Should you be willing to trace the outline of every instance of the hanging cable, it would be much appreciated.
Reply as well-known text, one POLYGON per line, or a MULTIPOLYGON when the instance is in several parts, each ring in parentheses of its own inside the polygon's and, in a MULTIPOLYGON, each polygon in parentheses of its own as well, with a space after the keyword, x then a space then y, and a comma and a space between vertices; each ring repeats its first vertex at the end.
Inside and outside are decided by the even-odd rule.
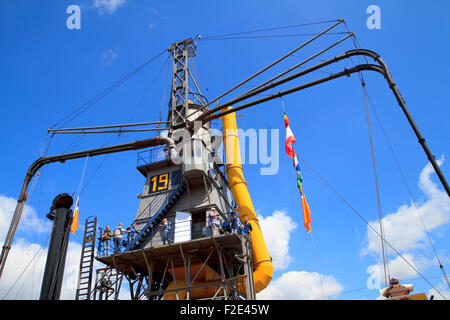
MULTIPOLYGON (((216 77, 218 79, 226 86, 229 86, 229 83, 220 76, 218 74, 213 68, 206 63, 207 66, 210 70, 216 77)), ((262 117, 261 118, 259 114, 252 109, 250 109, 255 116, 257 118, 262 122, 269 128, 272 129, 262 117)))
POLYGON ((336 42, 324 49, 306 59, 305 59, 299 63, 274 77, 255 87, 246 93, 245 93, 237 98, 241 98, 249 93, 250 93, 257 90, 257 89, 261 88, 285 75, 298 68, 302 66, 308 62, 314 59, 333 48, 341 43, 350 37, 354 35, 353 34, 352 32, 345 37, 336 42))
POLYGON ((161 128, 162 116, 164 108, 166 93, 168 85, 168 80, 170 69, 170 64, 168 64, 167 73, 166 71, 166 76, 164 84, 164 90, 162 99, 160 112, 159 114, 158 121, 161 123, 157 125, 157 128, 160 129, 158 132, 159 137, 161 134, 161 128))
POLYGON ((334 22, 338 22, 340 20, 330 20, 326 21, 323 21, 293 25, 288 26, 276 27, 266 28, 249 31, 238 32, 226 34, 198 38, 197 40, 207 40, 215 38, 226 37, 245 34, 262 32, 269 31, 277 30, 294 28, 308 26, 316 25, 321 24, 325 24, 334 22))
MULTIPOLYGON (((381 235, 354 207, 350 205, 348 201, 341 195, 314 169, 302 156, 298 155, 299 160, 301 160, 320 180, 339 198, 343 201, 345 205, 352 210, 376 235, 381 238, 381 235)), ((386 244, 405 262, 433 289, 445 300, 447 300, 447 298, 431 284, 431 282, 424 276, 398 251, 384 238, 385 245, 386 244)))
MULTIPOLYGON (((48 237, 35 254, 30 261, 25 267, 19 276, 4 296, 3 299, 4 301, 8 295, 27 270, 31 263, 35 262, 36 260, 37 255, 39 254, 50 238, 50 236, 48 236, 48 237)), ((48 133, 45 139, 49 141, 43 143, 40 153, 40 157, 45 157, 47 154, 52 141, 54 136, 53 132, 50 136, 48 133)), ((25 203, 25 205, 28 203, 33 193, 42 174, 41 173, 41 168, 36 174, 31 184, 29 194, 25 203)))
POLYGON ((64 126, 87 110, 93 105, 104 97, 116 88, 129 79, 163 54, 167 51, 164 50, 152 58, 148 60, 131 72, 116 82, 112 85, 95 96, 77 108, 69 114, 51 126, 52 128, 60 125, 59 128, 64 126))
POLYGON ((327 300, 327 297, 325 293, 324 285, 320 268, 319 263, 317 252, 313 238, 312 234, 312 230, 309 234, 310 234, 313 250, 316 262, 316 267, 317 267, 320 278, 321 285, 322 291, 323 296, 324 300, 327 300))
POLYGON ((191 116, 197 112, 205 110, 205 108, 237 89, 243 85, 256 77, 274 66, 282 61, 291 55, 303 48, 321 36, 325 34, 343 22, 343 20, 339 20, 336 23, 319 33, 312 38, 298 46, 283 56, 262 69, 233 87, 217 97, 201 108, 192 113, 191 116))
MULTIPOLYGON (((152 82, 150 86, 145 93, 143 98, 142 98, 138 104, 138 106, 131 116, 130 117, 126 125, 123 126, 128 126, 133 119, 137 111, 137 109, 139 109, 142 104, 144 100, 148 95, 151 89, 155 83, 164 67, 169 60, 170 55, 168 58, 163 65, 163 66, 159 71, 157 75, 152 82)), ((99 165, 96 168, 93 173, 88 179, 86 183, 80 190, 78 194, 79 195, 81 195, 90 183, 100 170, 108 158, 109 158, 110 154, 107 154, 101 161, 99 165)), ((117 138, 114 142, 116 145, 121 138, 121 133, 122 133, 120 130, 115 133, 119 133, 118 134, 107 140, 103 145, 104 147, 113 138, 117 138)), ((162 53, 158 55, 159 57, 162 53)), ((156 57, 152 59, 154 60, 156 57)), ((125 132, 123 129, 122 131, 125 132)))
POLYGON ((139 102, 135 110, 129 119, 128 122, 129 123, 132 121, 138 111, 142 106, 144 101, 147 97, 154 85, 159 77, 159 76, 166 65, 169 61, 170 56, 169 54, 167 58, 165 61, 162 65, 160 70, 158 72, 148 88, 139 102))
MULTIPOLYGON (((327 296, 326 296, 324 287, 322 275, 320 267, 319 262, 317 251, 313 238, 312 234, 312 230, 311 229, 308 233, 310 234, 312 245, 314 255, 317 269, 318 271, 321 284, 321 287, 324 300, 327 300, 327 296)), ((283 98, 281 97, 280 97, 282 109, 283 112, 286 116, 286 110, 283 98)), ((302 190, 300 186, 300 193, 302 197, 304 196, 302 190)))
MULTIPOLYGON (((61 153, 64 154, 71 152, 81 141, 85 137, 85 133, 83 130, 82 132, 78 132, 82 134, 78 136, 72 141, 72 143, 61 153)), ((67 133, 67 132, 60 132, 56 131, 52 133, 54 134, 67 133)), ((69 133, 73 132, 71 131, 72 132, 68 132, 69 133)))
POLYGON ((87 155, 86 158, 83 169, 79 184, 76 192, 77 198, 81 195, 80 194, 82 183, 84 179, 85 174, 88 160, 89 159, 89 155, 87 155))
POLYGON ((444 268, 443 264, 440 259, 431 236, 430 233, 426 227, 419 209, 413 197, 411 189, 407 181, 398 159, 395 153, 392 145, 382 124, 380 118, 377 113, 373 102, 370 97, 366 92, 367 97, 370 105, 374 113, 381 130, 395 162, 406 188, 409 195, 411 201, 415 209, 424 230, 426 234, 433 251, 435 255, 441 271, 443 275, 444 279, 450 289, 450 282, 444 268))
POLYGON ((339 296, 343 294, 345 294, 355 292, 359 293, 362 290, 368 289, 367 286, 366 287, 362 287, 346 291, 345 291, 338 294, 328 296, 330 297, 339 296))
POLYGON ((47 239, 45 241, 40 247, 34 255, 28 264, 27 264, 18 277, 12 285, 5 295, 4 294, 3 300, 5 300, 8 295, 15 286, 17 283, 21 278, 31 264, 36 258, 46 244, 49 240, 50 238, 50 234, 47 239))
MULTIPOLYGON (((374 106, 374 105, 367 92, 366 86, 364 84, 363 88, 364 92, 364 97, 368 100, 375 115, 384 137, 388 145, 397 167, 408 192, 411 200, 415 208, 425 232, 439 264, 439 267, 448 286, 450 289, 450 282, 446 273, 443 265, 438 255, 431 236, 426 227, 423 220, 417 205, 416 204, 412 195, 412 193, 399 162, 396 156, 391 143, 390 142, 379 117, 374 106)), ((355 48, 356 49, 360 49, 359 41, 354 33, 352 40, 355 48)), ((364 78, 362 72, 359 72, 360 81, 365 84, 364 78)), ((350 31, 345 20, 344 25, 348 32, 350 31)), ((366 56, 363 56, 367 64, 368 60, 366 56)), ((361 57, 357 56, 358 64, 361 57)), ((388 265, 388 273, 389 271, 389 263, 388 265)))
MULTIPOLYGON (((86 183, 81 189, 79 193, 79 195, 81 195, 90 183, 92 180, 94 178, 110 155, 111 154, 106 154, 105 156, 97 167, 92 175, 91 175, 86 183)), ((115 139, 114 144, 118 144, 117 143, 120 139, 120 133, 116 136, 116 141, 115 139)), ((110 139, 104 144, 105 146, 110 139)))
POLYGON ((384 233, 382 219, 382 214, 380 197, 378 180, 376 164, 375 158, 375 154, 373 142, 372 131, 370 123, 370 118, 367 100, 365 88, 365 82, 362 81, 361 84, 364 101, 367 125, 368 129, 371 153, 372 163, 374 174, 375 185, 376 189, 377 203, 379 220, 381 241, 382 257, 384 269, 384 274, 386 287, 388 287, 388 279, 386 267, 386 259, 387 257, 385 252, 384 239, 384 233))
MULTIPOLYGON (((315 36, 319 34, 317 33, 298 33, 294 34, 290 34, 270 35, 252 36, 232 37, 215 38, 209 39, 202 39, 207 41, 222 40, 239 40, 244 39, 246 40, 251 39, 272 38, 296 37, 303 36, 315 36)), ((348 35, 348 32, 329 32, 331 33, 327 33, 327 35, 348 35)))

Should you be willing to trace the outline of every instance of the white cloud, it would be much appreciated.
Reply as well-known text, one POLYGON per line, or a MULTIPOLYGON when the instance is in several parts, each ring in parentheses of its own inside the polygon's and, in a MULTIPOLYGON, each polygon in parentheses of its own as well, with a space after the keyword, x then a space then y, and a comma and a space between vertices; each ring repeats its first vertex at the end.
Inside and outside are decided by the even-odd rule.
MULTIPOLYGON (((423 224, 429 233, 450 222, 450 201, 446 193, 440 190, 436 184, 430 179, 434 172, 431 164, 427 164, 421 172, 419 178, 418 186, 425 196, 425 200, 416 202, 416 207, 413 202, 409 205, 406 204, 399 207, 396 212, 386 215, 382 220, 385 239, 405 258, 403 259, 395 253, 389 245, 385 246, 389 262, 387 271, 391 277, 403 280, 419 276, 409 263, 422 274, 429 268, 433 266, 439 266, 437 258, 430 259, 425 256, 431 254, 429 248, 430 244, 426 233, 423 224), (406 259, 408 263, 403 260, 406 259)), ((384 287, 384 270, 381 260, 381 242, 379 237, 373 230, 368 227, 365 247, 362 251, 362 255, 371 254, 377 259, 377 264, 368 267, 368 273, 376 272, 370 276, 378 281, 379 285, 384 287)), ((379 221, 373 221, 369 223, 375 230, 379 230, 379 221)), ((440 166, 444 163, 443 157, 437 162, 440 166)), ((439 296, 439 294, 435 294, 436 299, 439 296)))
MULTIPOLYGON (((428 244, 427 237, 415 206, 412 202, 410 205, 401 205, 396 212, 386 215, 382 220, 383 229, 386 240, 399 252, 406 252, 415 249, 422 248, 426 248, 428 244)), ((438 189, 436 184, 431 180, 431 176, 434 171, 429 163, 421 172, 418 185, 420 189, 426 196, 428 200, 416 203, 418 210, 427 229, 430 232, 435 229, 450 222, 450 200, 445 192, 438 189)), ((368 227, 367 230, 367 245, 362 254, 373 253, 379 255, 381 251, 381 242, 379 236, 368 227)), ((379 221, 369 222, 375 230, 379 231, 379 221)), ((437 162, 442 165, 443 159, 437 162)))
POLYGON ((429 267, 433 263, 422 256, 416 256, 410 253, 402 254, 402 256, 405 258, 403 259, 399 256, 393 260, 390 260, 388 264, 389 268, 389 272, 394 278, 401 279, 406 279, 418 276, 415 269, 421 272, 429 267), (407 259, 408 263, 404 261, 407 259))
POLYGON ((106 12, 111 15, 120 7, 123 6, 126 2, 126 0, 94 0, 94 6, 99 9, 100 14, 102 14, 106 12))
MULTIPOLYGON (((289 272, 282 274, 282 276, 272 281, 266 289, 257 294, 257 299, 268 300, 306 300, 323 299, 323 295, 320 274, 315 272, 297 271, 289 271, 289 272)), ((334 296, 338 295, 343 291, 343 287, 333 276, 327 275, 322 275, 323 285, 326 296, 334 296)))
MULTIPOLYGON (((43 274, 47 256, 47 248, 35 243, 31 243, 24 239, 17 239, 10 252, 8 258, 0 284, 0 298, 9 300, 38 299, 40 294, 43 274)), ((69 242, 62 288, 61 293, 61 299, 74 299, 78 278, 79 263, 81 250, 81 245, 74 242, 69 242)))
MULTIPOLYGON (((18 230, 23 231, 30 233, 40 233, 49 232, 51 229, 51 222, 48 220, 39 218, 36 212, 31 206, 25 205, 18 228, 18 230)), ((17 204, 17 200, 13 198, 5 196, 0 194, 0 240, 2 243, 5 239, 14 212, 17 204)))
MULTIPOLYGON (((155 27, 157 23, 154 21, 150 21, 148 25, 148 28, 151 30, 155 27)), ((153 8, 151 8, 152 15, 156 16, 159 15, 159 11, 157 9, 153 8)))
MULTIPOLYGON (((30 243, 28 239, 16 238, 8 255, 8 257, 0 283, 0 298, 11 299, 38 299, 39 297, 48 248, 36 243, 30 243)), ((74 299, 78 276, 81 248, 80 244, 73 242, 69 242, 62 290, 61 295, 61 299, 74 299)), ((23 212, 20 222, 17 229, 25 232, 32 239, 35 234, 45 233, 49 234, 51 230, 51 222, 45 218, 43 219, 39 218, 34 208, 26 205, 23 212)), ((0 195, 0 240, 3 242, 10 225, 17 201, 16 199, 0 195)))
POLYGON ((82 247, 79 243, 73 242, 69 242, 67 252, 62 287, 60 300, 74 300, 78 283, 79 271, 80 260, 82 247))
POLYGON ((266 217, 258 216, 259 223, 270 255, 273 261, 274 270, 281 270, 286 269, 293 258, 289 254, 289 247, 290 233, 298 226, 285 211, 274 211, 272 215, 266 217))
MULTIPOLYGON (((399 256, 394 259, 389 261, 387 265, 387 271, 391 278, 395 278, 401 280, 408 279, 419 276, 414 269, 415 269, 422 273, 426 269, 431 266, 435 262, 432 260, 428 260, 422 256, 416 256, 411 253, 402 254, 403 258, 399 256)), ((373 283, 373 289, 380 289, 385 286, 384 269, 383 265, 379 262, 378 264, 369 266, 367 269, 367 273, 371 274, 373 283)))
MULTIPOLYGON (((0 299, 14 300, 31 299, 38 299, 40 294, 42 279, 46 261, 48 248, 41 244, 33 243, 26 239, 16 237, 8 256, 0 283, 0 299)), ((67 252, 63 282, 61 293, 61 299, 66 299, 73 300, 75 297, 75 291, 77 287, 79 268, 81 253, 81 244, 74 242, 69 242, 67 252)), ((38 217, 35 209, 29 206, 25 206, 21 220, 18 227, 19 230, 27 231, 27 235, 31 238, 37 233, 49 233, 51 230, 51 223, 38 217)), ((3 242, 7 233, 16 204, 16 199, 0 195, 0 241, 3 242)))
POLYGON ((432 295, 434 296, 433 300, 444 300, 444 296, 446 300, 450 300, 450 290, 449 290, 447 285, 443 282, 442 282, 437 286, 434 287, 437 288, 435 289, 433 289, 433 288, 428 291, 428 298, 430 299, 432 295), (436 289, 438 290, 440 292, 437 292, 436 289))
MULTIPOLYGON (((9 300, 34 300, 39 299, 45 265, 47 257, 48 248, 43 244, 33 243, 26 239, 16 237, 10 249, 0 283, 0 299, 9 300)), ((75 298, 79 274, 79 267, 82 245, 76 242, 69 241, 67 252, 60 300, 74 300, 75 298)), ((18 229, 24 230, 31 240, 36 233, 41 233, 45 232, 49 234, 51 230, 51 222, 38 218, 35 209, 29 206, 25 206, 23 214, 18 229)), ((0 243, 3 243, 11 221, 16 204, 16 199, 0 195, 0 243)), ((119 299, 130 299, 130 294, 127 285, 124 280, 123 286, 120 291, 119 299)), ((95 260, 94 265, 94 270, 105 267, 104 265, 95 260)), ((77 232, 82 232, 83 226, 81 226, 77 232)), ((95 272, 93 275, 93 281, 95 281, 95 272)))
MULTIPOLYGON (((322 285, 319 273, 302 271, 289 271, 284 273, 279 277, 272 280, 268 287, 261 292, 257 294, 257 299, 261 299, 265 300, 270 299, 295 300, 318 299, 323 299, 322 285)), ((292 259, 289 253, 289 245, 291 234, 298 226, 285 211, 280 211, 276 210, 271 216, 263 217, 258 214, 258 218, 264 238, 268 248, 269 253, 272 258, 274 270, 283 270, 287 269, 292 259)), ((322 275, 324 290, 326 295, 337 295, 343 290, 343 286, 332 276, 328 275, 322 275)))
POLYGON ((18 299, 35 299, 39 297, 40 290, 42 279, 42 273, 46 258, 46 251, 40 251, 41 247, 37 244, 33 244, 28 242, 23 239, 17 239, 17 240, 10 250, 0 283, 0 295, 1 299, 11 300, 18 299), (27 266, 28 272, 24 271, 27 266), (35 258, 32 263, 33 256, 35 258))
POLYGON ((118 56, 117 49, 108 49, 102 52, 102 64, 106 66, 110 65, 118 56))

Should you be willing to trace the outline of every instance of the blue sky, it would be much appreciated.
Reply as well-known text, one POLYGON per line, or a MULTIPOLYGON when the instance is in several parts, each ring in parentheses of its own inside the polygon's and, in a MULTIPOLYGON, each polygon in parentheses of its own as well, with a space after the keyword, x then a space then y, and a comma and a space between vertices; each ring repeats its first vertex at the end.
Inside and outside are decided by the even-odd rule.
MULTIPOLYGON (((450 5, 447 1, 420 2, 400 1, 270 1, 197 1, 189 2, 124 0, 120 1, 17 1, 0 3, 0 36, 3 44, 0 53, 0 145, 2 149, 0 191, 3 200, 0 239, 4 240, 12 200, 17 199, 27 168, 39 155, 49 127, 150 58, 167 48, 174 42, 201 34, 203 38, 214 35, 344 18, 362 47, 378 52, 388 65, 412 115, 437 158, 443 157, 442 172, 449 178, 450 102, 449 79, 450 24, 447 19, 450 5), (68 30, 66 7, 75 3, 81 7, 81 30, 68 30), (381 10, 381 30, 369 30, 366 25, 368 5, 377 4, 381 10)), ((379 263, 378 249, 365 224, 302 162, 303 187, 312 211, 312 227, 319 263, 316 262, 311 240, 302 225, 300 201, 291 162, 283 151, 284 133, 281 103, 278 99, 239 113, 238 124, 244 129, 280 129, 280 167, 277 175, 265 176, 260 175, 261 165, 245 165, 245 174, 256 210, 266 224, 276 223, 284 236, 274 237, 285 250, 273 249, 280 265, 276 268, 270 297, 281 298, 276 291, 286 280, 299 287, 318 286, 313 272, 323 273, 334 299, 376 299, 379 292, 366 288, 368 267, 379 263)), ((296 151, 348 201, 367 221, 376 221, 378 212, 365 111, 358 76, 354 75, 284 97, 284 101, 293 131, 297 138, 296 151)), ((435 175, 426 170, 427 159, 383 78, 379 75, 365 72, 367 91, 393 148, 440 257, 446 267, 450 261, 448 197, 441 197, 442 190, 435 175)), ((203 93, 211 100, 224 91, 308 39, 304 36, 294 37, 198 41, 194 64, 203 93)), ((392 233, 392 239, 432 283, 447 292, 436 263, 431 262, 435 257, 419 221, 404 231, 403 223, 417 217, 406 188, 372 109, 370 107, 382 211, 392 233), (398 231, 417 234, 402 243, 398 231)), ((129 223, 135 216, 144 179, 135 168, 136 152, 109 156, 83 192, 80 202, 80 221, 91 215, 98 216, 100 224, 129 223)), ((163 100, 167 67, 165 54, 67 125, 71 127, 157 120, 163 100), (157 75, 156 81, 149 92, 144 95, 157 75)), ((49 229, 45 217, 53 197, 62 192, 72 193, 77 190, 84 164, 82 160, 46 166, 28 203, 30 210, 17 234, 17 247, 39 248, 47 238, 49 229)), ((75 137, 61 135, 54 138, 49 150, 50 155, 112 144, 115 136, 85 137, 79 142, 75 137)), ((302 50, 262 78, 278 73, 340 39, 344 35, 328 35, 302 50)), ((357 64, 357 59, 352 59, 289 84, 284 89, 357 64)), ((403 266, 392 266, 401 275, 413 280, 417 292, 429 292, 430 286, 403 266)), ((330 24, 275 31, 269 34, 317 33, 330 24)), ((104 159, 100 157, 88 160, 84 185, 104 159)), ((326 59, 355 47, 348 40, 320 58, 326 59)), ((118 141, 123 142, 146 138, 148 134, 127 134, 118 141)), ((79 231, 71 240, 75 249, 83 239, 79 231)), ((335 31, 347 31, 341 24, 335 31)), ((271 238, 274 229, 267 229, 271 238)))

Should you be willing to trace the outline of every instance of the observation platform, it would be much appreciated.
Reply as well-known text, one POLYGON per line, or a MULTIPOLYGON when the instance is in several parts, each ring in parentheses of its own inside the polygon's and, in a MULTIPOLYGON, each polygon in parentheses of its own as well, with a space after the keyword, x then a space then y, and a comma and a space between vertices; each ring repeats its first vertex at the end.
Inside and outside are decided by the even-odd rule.
POLYGON ((243 254, 243 247, 250 240, 247 236, 234 233, 226 233, 226 234, 180 242, 131 251, 121 252, 110 255, 96 257, 97 260, 110 267, 120 270, 125 274, 132 276, 141 273, 148 273, 152 262, 152 273, 161 275, 167 272, 171 272, 171 268, 175 268, 186 267, 186 257, 189 256, 191 264, 203 264, 208 259, 207 265, 215 270, 219 270, 220 262, 220 256, 210 253, 219 249, 226 255, 230 257, 236 254, 238 256, 243 254), (169 259, 172 262, 168 265, 169 259))

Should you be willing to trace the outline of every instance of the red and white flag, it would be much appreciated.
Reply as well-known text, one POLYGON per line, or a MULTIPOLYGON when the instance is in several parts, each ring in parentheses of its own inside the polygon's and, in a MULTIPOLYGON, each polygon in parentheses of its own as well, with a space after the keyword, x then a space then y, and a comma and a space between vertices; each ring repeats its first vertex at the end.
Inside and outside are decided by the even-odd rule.
POLYGON ((285 149, 287 154, 290 158, 294 158, 295 154, 294 148, 293 147, 293 143, 297 142, 296 141, 296 139, 289 126, 289 121, 286 114, 284 114, 284 119, 286 131, 286 140, 285 149))

